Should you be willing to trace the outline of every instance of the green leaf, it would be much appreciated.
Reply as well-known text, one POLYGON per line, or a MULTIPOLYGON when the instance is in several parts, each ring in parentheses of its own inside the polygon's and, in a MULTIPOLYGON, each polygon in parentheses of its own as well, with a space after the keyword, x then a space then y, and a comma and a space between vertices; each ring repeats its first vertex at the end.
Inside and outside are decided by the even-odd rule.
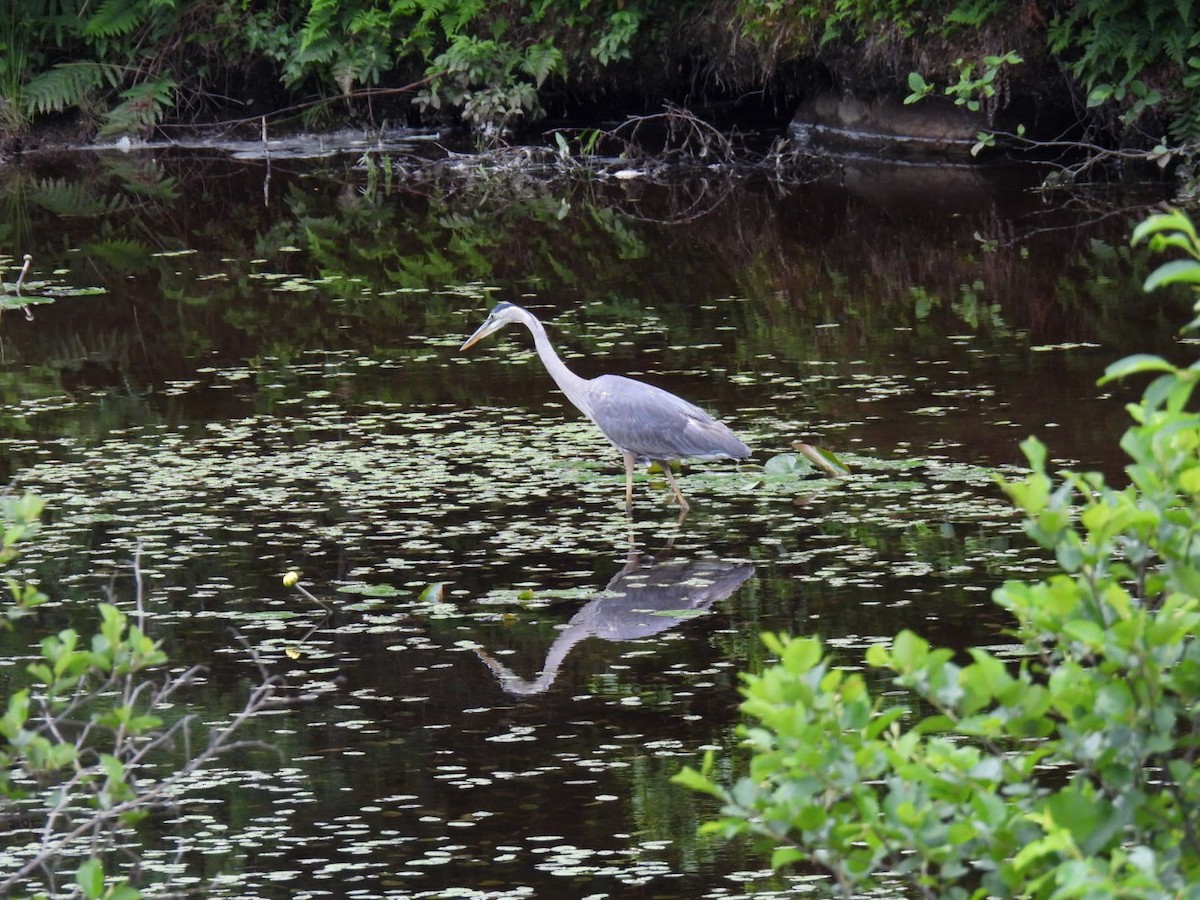
POLYGON ((929 644, 910 630, 903 630, 894 639, 891 650, 891 658, 897 670, 902 672, 911 670, 923 663, 928 654, 929 644))
POLYGON ((782 846, 775 849, 772 853, 770 863, 772 869, 778 870, 792 864, 803 861, 807 859, 807 855, 796 847, 782 846))
POLYGON ((782 661, 788 671, 794 673, 805 673, 809 671, 821 661, 823 655, 821 641, 817 638, 793 638, 785 644, 782 656, 782 661))
POLYGON ((1086 107, 1089 109, 1095 108, 1103 104, 1113 97, 1114 90, 1113 86, 1109 84, 1102 84, 1094 87, 1089 93, 1086 99, 1086 107))
POLYGON ((1143 286, 1144 291, 1149 292, 1163 285, 1174 284, 1188 284, 1195 285, 1200 284, 1200 263, 1192 260, 1174 260, 1158 267, 1147 278, 1143 286))
POLYGON ((109 754, 102 754, 100 758, 101 767, 103 768, 108 778, 113 781, 122 782, 126 781, 126 772, 124 764, 117 758, 109 754))
POLYGON ((766 461, 763 466, 764 475, 771 478, 797 478, 807 474, 812 471, 812 465, 802 459, 795 454, 787 453, 773 456, 766 461))
POLYGON ((173 97, 177 87, 175 80, 168 77, 157 77, 140 82, 122 92, 123 101, 108 111, 105 123, 98 133, 98 137, 107 138, 127 133, 135 133, 146 129, 160 121, 166 110, 174 105, 173 97))
POLYGON ((102 0, 93 13, 87 17, 83 33, 89 37, 113 37, 131 33, 152 6, 135 0, 102 0))
POLYGON ((445 582, 435 582, 430 584, 422 590, 417 599, 423 603, 440 603, 443 597, 445 582))
POLYGON ((868 647, 865 656, 865 660, 868 665, 877 668, 885 668, 891 665, 890 649, 888 645, 880 643, 876 643, 868 647))
POLYGON ((105 874, 101 861, 96 858, 90 858, 80 865, 76 873, 75 880, 87 900, 97 900, 103 896, 105 874))
POLYGON ((1095 622, 1080 619, 1066 622, 1063 627, 1063 635, 1072 640, 1078 641, 1093 649, 1098 649, 1104 645, 1104 630, 1095 622))
POLYGON ((0 719, 0 735, 13 742, 28 721, 30 701, 29 691, 24 688, 15 692, 9 696, 7 708, 4 714, 0 719))
MULTIPOLYGON (((715 783, 706 775, 686 765, 682 770, 670 778, 670 781, 693 790, 711 795, 719 799, 728 799, 725 791, 715 783)), ((706 762, 712 758, 712 751, 707 751, 705 769, 710 767, 706 762)))
POLYGON ((1031 468, 1036 471, 1044 471, 1047 454, 1047 448, 1036 436, 1031 436, 1023 441, 1019 445, 1030 464, 1031 468))
POLYGON ((1076 783, 1048 798, 1047 807, 1055 823, 1069 831, 1073 842, 1086 854, 1098 853, 1128 823, 1127 804, 1116 806, 1103 796, 1096 796, 1094 791, 1085 789, 1076 783))
POLYGON ((392 597, 402 593, 399 589, 387 584, 363 584, 357 583, 339 586, 336 591, 340 592, 378 598, 392 597))
POLYGON ((886 730, 891 724, 907 715, 909 711, 906 707, 893 707, 882 712, 873 718, 865 732, 865 736, 869 739, 875 739, 886 730))
POLYGON ((1194 245, 1197 240, 1197 233, 1193 224, 1188 216, 1177 210, 1173 210, 1167 213, 1152 215, 1135 227, 1131 237, 1131 244, 1137 244, 1152 235, 1167 231, 1175 231, 1187 236, 1194 245))
POLYGON ((550 44, 537 44, 527 50, 521 68, 534 79, 535 84, 540 88, 548 77, 552 74, 563 74, 565 67, 562 51, 550 44))
POLYGON ((58 112, 85 105, 105 83, 111 86, 119 82, 120 75, 116 67, 86 62, 73 62, 58 65, 36 75, 25 84, 21 91, 21 102, 28 115, 58 112))
POLYGON ((817 467, 831 475, 838 476, 849 475, 849 468, 844 464, 831 452, 825 449, 808 444, 798 442, 793 446, 798 450, 808 459, 812 461, 817 467))
POLYGON ((1111 381, 1121 379, 1131 375, 1146 372, 1176 372, 1176 367, 1159 356, 1147 354, 1133 354, 1109 365, 1098 383, 1102 385, 1111 381))

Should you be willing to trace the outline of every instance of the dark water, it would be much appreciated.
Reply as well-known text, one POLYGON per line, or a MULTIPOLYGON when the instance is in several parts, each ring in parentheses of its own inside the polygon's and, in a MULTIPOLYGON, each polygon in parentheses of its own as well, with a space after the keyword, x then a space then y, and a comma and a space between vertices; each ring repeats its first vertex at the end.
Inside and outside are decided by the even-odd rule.
MULTIPOLYGON (((216 724, 240 707, 264 665, 292 702, 250 724, 244 736, 276 747, 228 756, 142 836, 148 877, 215 897, 690 897, 831 892, 808 872, 772 876, 753 848, 696 838, 696 825, 715 810, 667 781, 708 747, 737 770, 737 672, 762 666, 761 631, 819 634, 851 665, 870 642, 910 627, 948 646, 1004 643, 1006 620, 987 598, 998 582, 1042 571, 990 475, 1022 464, 1018 442, 1036 432, 1058 460, 1119 475, 1124 388, 1095 387, 1105 364, 1134 350, 1188 355, 1174 340, 1187 303, 1139 291, 1151 262, 1126 239, 1151 195, 1048 199, 1029 189, 1035 174, 837 167, 815 182, 694 174, 671 184, 497 171, 366 170, 354 155, 320 162, 243 160, 196 149, 28 162, 0 173, 0 251, 11 260, 32 252, 37 293, 55 298, 0 322, 0 471, 48 500, 47 528, 20 564, 53 598, 39 625, 89 627, 92 600, 133 601, 132 555, 139 542, 151 626, 178 667, 201 661, 210 668, 185 704, 216 724), (679 524, 659 476, 638 482, 633 522, 624 519, 621 460, 553 388, 523 331, 510 330, 460 355, 456 349, 498 298, 521 301, 546 321, 563 356, 583 376, 615 371, 647 378, 715 411, 756 449, 750 464, 696 463, 681 478, 695 511, 679 524), (853 468, 848 479, 772 477, 762 465, 801 439, 829 448, 853 468), (290 569, 335 610, 329 616, 280 581, 290 569)), ((3 637, 0 684, 15 685, 39 631, 32 622, 3 637)), ((9 867, 28 834, 6 836, 9 867)))

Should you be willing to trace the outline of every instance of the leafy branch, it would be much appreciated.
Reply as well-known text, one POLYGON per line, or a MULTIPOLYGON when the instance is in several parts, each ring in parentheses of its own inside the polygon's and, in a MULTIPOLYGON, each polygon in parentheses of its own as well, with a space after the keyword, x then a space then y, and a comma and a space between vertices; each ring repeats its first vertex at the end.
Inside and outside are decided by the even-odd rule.
MULTIPOLYGON (((685 768, 675 780, 719 799, 722 813, 703 830, 724 836, 753 835, 769 840, 775 868, 806 860, 830 872, 847 897, 880 886, 883 876, 902 878, 927 898, 1189 897, 1200 876, 1200 833, 1193 814, 1200 797, 1200 557, 1200 415, 1188 409, 1200 379, 1200 363, 1181 368, 1156 355, 1138 354, 1110 364, 1100 382, 1153 375, 1139 402, 1128 407, 1133 422, 1122 437, 1128 486, 1112 488, 1099 473, 1047 472, 1047 448, 1032 437, 1023 444, 1031 472, 1000 485, 1025 516, 1027 535, 1055 557, 1057 572, 1038 582, 1008 581, 993 593, 994 602, 1010 614, 1023 651, 1014 662, 982 647, 967 648, 970 663, 907 630, 867 651, 865 662, 910 700, 871 694, 864 673, 835 666, 818 638, 764 637, 778 662, 744 678, 746 724, 739 729, 751 752, 748 774, 727 785, 718 782, 712 753, 699 770, 685 768)), ((1200 240, 1190 219, 1170 209, 1144 220, 1131 239, 1186 254, 1160 266, 1146 278, 1146 290, 1174 283, 1197 291, 1195 328, 1200 327, 1200 240)))
MULTIPOLYGON (((33 683, 10 694, 0 725, 0 814, 7 820, 40 821, 36 845, 21 850, 19 864, 0 879, 0 894, 16 890, 37 870, 52 872, 64 857, 86 854, 98 860, 114 830, 135 824, 153 808, 172 801, 218 755, 264 745, 234 737, 246 721, 273 705, 277 683, 260 668, 262 680, 228 722, 209 733, 203 747, 193 749, 196 716, 188 714, 167 725, 163 716, 176 705, 175 696, 194 684, 204 669, 196 665, 178 674, 153 675, 164 668, 168 656, 147 631, 139 547, 132 562, 135 590, 133 615, 127 615, 111 602, 99 604, 100 626, 87 644, 76 630, 68 628, 41 640, 40 659, 26 667, 33 683), (165 770, 157 758, 184 747, 183 762, 165 770)), ((19 543, 34 536, 41 503, 32 498, 7 502, 4 557, 11 560, 19 543)), ((9 579, 14 598, 7 621, 16 620, 46 598, 9 579)), ((88 869, 80 878, 90 880, 94 870, 88 869)))

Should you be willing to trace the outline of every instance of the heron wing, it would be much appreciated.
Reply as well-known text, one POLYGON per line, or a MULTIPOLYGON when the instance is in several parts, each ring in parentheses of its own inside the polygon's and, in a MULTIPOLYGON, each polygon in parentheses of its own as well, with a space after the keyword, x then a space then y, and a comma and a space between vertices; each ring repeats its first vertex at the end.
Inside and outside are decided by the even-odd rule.
POLYGON ((731 457, 741 459, 750 455, 750 450, 723 424, 698 407, 658 387, 620 376, 604 375, 588 383, 590 416, 607 438, 620 450, 631 452, 642 459, 661 461, 691 458, 731 457))

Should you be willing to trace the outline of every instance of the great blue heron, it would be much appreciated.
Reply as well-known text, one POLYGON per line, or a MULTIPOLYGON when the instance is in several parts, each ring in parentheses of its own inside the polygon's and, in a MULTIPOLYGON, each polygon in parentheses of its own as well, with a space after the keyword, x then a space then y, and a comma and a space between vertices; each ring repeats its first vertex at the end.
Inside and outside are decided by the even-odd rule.
POLYGON ((537 352, 550 375, 569 400, 594 423, 623 456, 626 475, 626 510, 631 513, 633 472, 636 463, 658 462, 684 514, 690 509, 671 472, 670 462, 686 458, 709 459, 721 458, 744 459, 751 455, 750 448, 735 436, 729 428, 698 407, 660 388, 624 376, 605 374, 589 380, 574 374, 556 354, 540 321, 526 309, 508 302, 500 302, 460 349, 465 350, 483 338, 514 322, 525 325, 532 334, 537 352))

